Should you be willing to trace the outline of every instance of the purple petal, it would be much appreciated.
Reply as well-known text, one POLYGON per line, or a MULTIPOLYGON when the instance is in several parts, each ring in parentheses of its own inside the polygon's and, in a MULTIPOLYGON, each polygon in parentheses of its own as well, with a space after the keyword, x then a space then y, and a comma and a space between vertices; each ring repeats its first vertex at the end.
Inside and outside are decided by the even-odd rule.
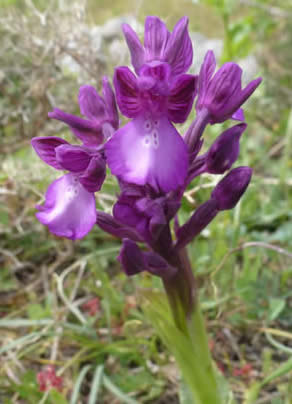
POLYGON ((85 190, 79 182, 77 177, 72 174, 66 174, 52 183, 48 188, 45 198, 45 204, 38 207, 39 212, 35 215, 41 223, 47 226, 52 233, 58 236, 65 237, 73 240, 83 238, 92 228, 96 221, 96 211, 94 194, 85 190))
POLYGON ((202 65, 200 71, 198 81, 198 93, 197 108, 200 109, 205 96, 208 85, 215 71, 216 67, 216 61, 214 53, 211 49, 206 54, 202 65))
POLYGON ((150 62, 154 60, 163 60, 163 58, 167 42, 170 35, 164 23, 157 17, 152 16, 148 16, 145 21, 144 48, 145 46, 145 57, 146 61, 150 62))
POLYGON ((262 78, 260 77, 252 81, 242 90, 238 100, 239 106, 243 104, 252 94, 260 84, 262 82, 262 78))
POLYGON ((95 192, 101 189, 106 176, 106 164, 104 159, 101 155, 97 155, 92 157, 86 170, 79 178, 80 182, 88 192, 95 192))
POLYGON ((192 43, 188 33, 188 17, 184 17, 179 20, 174 29, 167 43, 167 46, 165 52, 165 59, 171 66, 173 75, 177 75, 186 72, 192 63, 193 54, 192 43))
POLYGON ((236 160, 239 154, 239 144, 240 138, 247 126, 246 124, 240 124, 230 128, 225 131, 217 138, 208 151, 206 157, 206 168, 209 173, 218 174, 222 174, 226 171, 230 169, 233 164, 236 160))
POLYGON ((166 223, 166 218, 164 212, 164 200, 158 198, 154 200, 145 197, 140 199, 135 203, 135 207, 136 207, 138 211, 142 213, 150 219, 149 224, 149 229, 150 233, 153 237, 153 238, 157 239, 164 227, 166 223))
POLYGON ((212 221, 219 211, 218 208, 216 199, 211 199, 199 206, 195 212, 187 222, 181 227, 177 231, 177 242, 175 248, 178 249, 185 247, 189 243, 212 221))
POLYGON ((154 252, 144 252, 140 249, 136 243, 128 239, 124 239, 123 243, 118 259, 121 263, 125 272, 129 276, 131 276, 146 270, 154 275, 159 276, 165 278, 173 276, 177 269, 171 266, 160 256, 154 252))
POLYGON ((123 24, 122 27, 125 38, 131 54, 131 61, 134 68, 137 74, 138 74, 141 67, 144 63, 144 49, 137 35, 131 27, 127 24, 123 24))
POLYGON ((58 170, 63 170, 63 168, 57 160, 56 157, 56 148, 64 145, 68 145, 68 142, 60 138, 51 136, 53 137, 36 137, 32 138, 31 143, 34 149, 40 158, 47 164, 53 167, 58 170))
POLYGON ((234 120, 241 121, 245 121, 244 110, 241 108, 239 108, 232 116, 231 118, 234 120))
POLYGON ((134 241, 140 242, 144 240, 136 233, 136 231, 126 226, 118 221, 112 216, 106 213, 101 211, 97 211, 97 220, 96 222, 99 227, 106 232, 116 237, 121 238, 128 238, 134 241))
POLYGON ((91 155, 81 146, 67 144, 60 146, 56 150, 56 156, 57 160, 63 169, 76 173, 83 171, 87 168, 91 158, 91 155))
POLYGON ((54 110, 47 115, 51 118, 59 120, 65 123, 70 126, 70 128, 77 138, 78 138, 86 145, 90 146, 94 146, 98 145, 102 143, 104 139, 102 131, 102 127, 100 123, 96 121, 96 122, 91 121, 66 113, 60 109, 54 108, 54 110))
POLYGON ((197 76, 186 75, 180 75, 174 83, 172 87, 168 100, 168 116, 170 120, 176 123, 183 123, 187 118, 191 110, 196 92, 196 88, 197 76))
POLYGON ((184 183, 187 174, 188 162, 188 156, 187 147, 182 138, 167 118, 155 119, 146 119, 139 117, 130 122, 126 125, 118 130, 112 138, 107 142, 105 147, 108 164, 113 174, 122 178, 124 181, 140 185, 149 184, 155 188, 168 192, 177 188, 184 183))
POLYGON ((122 223, 127 225, 128 226, 135 228, 142 219, 145 223, 146 222, 146 218, 145 218, 140 214, 134 210, 134 199, 127 200, 123 200, 123 198, 120 198, 113 208, 113 215, 115 219, 122 223))
POLYGON ((154 275, 165 278, 169 278, 173 276, 177 271, 177 268, 173 267, 174 266, 169 265, 167 261, 155 252, 146 252, 142 254, 144 255, 143 256, 146 268, 147 271, 154 275))
POLYGON ((121 263, 125 272, 129 276, 131 276, 141 272, 145 269, 143 255, 137 244, 131 240, 124 238, 122 247, 119 254, 118 259, 121 263))
POLYGON ((103 77, 102 84, 103 82, 103 95, 106 107, 107 114, 110 119, 114 129, 118 129, 119 123, 119 117, 116 102, 115 96, 112 88, 107 77, 103 77))
POLYGON ((138 98, 139 90, 136 77, 127 67, 120 67, 115 70, 114 80, 114 84, 116 92, 117 102, 120 110, 122 114, 130 118, 133 118, 140 114, 141 106, 138 98))
POLYGON ((248 186, 252 175, 252 168, 244 166, 242 167, 238 167, 230 171, 216 186, 211 195, 212 198, 217 202, 219 210, 226 210, 234 208, 238 202, 248 186))
POLYGON ((105 117, 105 105, 104 100, 100 97, 95 88, 89 85, 85 85, 81 87, 80 86, 78 98, 81 113, 91 120, 103 120, 105 117))
POLYGON ((210 100, 214 105, 211 105, 211 110, 217 108, 215 109, 223 108, 224 106, 229 100, 231 96, 235 96, 239 94, 241 90, 241 82, 242 70, 239 65, 229 62, 223 65, 215 74, 208 88, 208 93, 210 100))

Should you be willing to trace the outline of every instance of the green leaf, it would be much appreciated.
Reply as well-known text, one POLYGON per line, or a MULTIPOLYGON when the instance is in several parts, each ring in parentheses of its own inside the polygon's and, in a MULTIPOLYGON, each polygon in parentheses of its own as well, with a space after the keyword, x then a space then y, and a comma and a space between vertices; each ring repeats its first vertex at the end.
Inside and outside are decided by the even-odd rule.
POLYGON ((268 315, 269 320, 272 321, 278 318, 280 314, 284 309, 286 305, 286 303, 285 299, 281 298, 271 298, 269 301, 270 309, 268 315))
POLYGON ((49 399, 51 404, 68 404, 68 402, 64 396, 61 393, 54 389, 51 389, 49 393, 49 399))
POLYGON ((268 376, 265 378, 261 384, 261 386, 263 386, 269 383, 275 379, 279 377, 283 376, 291 372, 292 370, 292 356, 290 359, 280 366, 273 372, 268 376))
POLYGON ((113 394, 118 398, 120 399, 122 403, 129 404, 139 404, 137 401, 131 398, 127 395, 125 394, 114 384, 112 382, 108 377, 104 375, 104 386, 113 394))

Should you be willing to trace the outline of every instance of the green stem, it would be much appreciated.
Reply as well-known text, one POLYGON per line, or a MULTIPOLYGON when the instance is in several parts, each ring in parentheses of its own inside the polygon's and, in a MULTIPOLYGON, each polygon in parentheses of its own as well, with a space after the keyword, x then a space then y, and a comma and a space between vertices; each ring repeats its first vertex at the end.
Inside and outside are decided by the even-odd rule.
POLYGON ((189 347, 189 355, 182 357, 178 354, 176 358, 182 372, 183 377, 192 395, 194 404, 223 404, 221 398, 216 376, 216 371, 214 368, 208 345, 208 339, 202 314, 200 308, 199 300, 196 294, 195 282, 187 254, 184 248, 170 258, 172 264, 177 266, 178 270, 176 274, 173 278, 164 280, 164 285, 170 305, 174 321, 177 327, 184 335, 187 339, 187 343, 189 347))
POLYGON ((201 402, 205 404, 223 404, 220 395, 219 387, 217 382, 216 373, 210 353, 207 334, 203 317, 200 308, 199 299, 197 299, 193 312, 188 322, 189 337, 192 343, 194 353, 193 358, 196 362, 196 367, 199 365, 198 373, 199 371, 201 376, 199 381, 193 375, 192 380, 193 388, 198 390, 201 402))

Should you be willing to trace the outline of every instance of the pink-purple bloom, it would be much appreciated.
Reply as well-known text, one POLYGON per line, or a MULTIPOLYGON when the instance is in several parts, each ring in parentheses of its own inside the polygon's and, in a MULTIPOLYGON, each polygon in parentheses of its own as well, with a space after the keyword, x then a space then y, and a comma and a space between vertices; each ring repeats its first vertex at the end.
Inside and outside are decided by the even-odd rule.
POLYGON ((192 45, 188 31, 188 18, 182 17, 171 32, 158 17, 146 17, 143 45, 130 25, 123 25, 123 30, 129 49, 134 72, 127 66, 117 67, 113 76, 114 92, 107 79, 103 79, 103 94, 102 98, 92 86, 81 86, 78 99, 82 117, 72 115, 55 108, 48 116, 65 122, 81 143, 73 145, 58 137, 38 137, 31 141, 36 152, 43 161, 57 170, 68 171, 49 186, 43 206, 38 206, 37 218, 54 234, 72 239, 83 238, 97 224, 100 228, 123 241, 119 259, 127 275, 133 275, 145 270, 166 279, 176 276, 177 269, 181 264, 177 254, 201 232, 222 210, 231 209, 237 204, 250 182, 252 171, 249 167, 233 167, 239 155, 241 136, 248 126, 243 123, 230 127, 214 140, 209 149, 201 153, 206 125, 224 122, 229 119, 244 121, 242 105, 258 86, 261 79, 255 79, 242 90, 241 83, 242 70, 236 63, 226 63, 215 74, 216 62, 212 51, 207 52, 198 77, 187 73, 192 63, 193 54, 192 45), (177 215, 185 189, 192 180, 203 173, 216 175, 227 174, 218 183, 211 193, 209 199, 198 207, 184 224, 178 225, 177 215), (120 190, 111 214, 96 210, 95 193, 100 190, 105 179, 107 165, 118 180, 120 190), (196 117, 183 137, 174 124, 184 123, 191 116, 195 99, 196 117), (120 129, 117 104, 121 114, 129 120, 120 129), (175 238, 171 230, 171 219, 175 219, 175 238))
POLYGON ((83 144, 89 147, 97 146, 103 143, 119 126, 119 119, 114 94, 106 76, 103 79, 103 98, 98 94, 94 87, 87 85, 82 86, 79 91, 78 99, 81 113, 86 118, 81 118, 77 116, 67 113, 57 108, 49 113, 49 117, 55 119, 59 120, 67 124, 77 138, 81 140, 83 144))
POLYGON ((198 98, 196 104, 196 109, 198 114, 204 109, 208 111, 208 117, 211 124, 223 122, 228 119, 232 118, 238 120, 244 120, 243 112, 240 108, 243 103, 249 98, 261 82, 261 77, 252 81, 243 89, 241 83, 242 69, 235 63, 230 62, 226 63, 215 73, 216 65, 215 57, 213 51, 208 51, 206 55, 200 71, 198 82, 198 98))
POLYGON ((106 176, 106 164, 102 142, 109 137, 118 125, 118 117, 114 94, 107 79, 103 79, 103 91, 104 99, 100 97, 94 88, 90 86, 82 86, 79 93, 79 101, 81 112, 91 120, 89 122, 56 109, 48 115, 57 119, 61 117, 63 121, 67 123, 74 134, 83 141, 83 145, 72 145, 59 137, 37 137, 32 139, 31 143, 39 157, 47 164, 58 170, 65 170, 69 172, 56 180, 49 186, 45 196, 45 204, 37 206, 38 211, 36 215, 39 221, 48 227, 50 231, 58 236, 66 237, 73 240, 83 238, 92 228, 96 222, 96 206, 94 193, 100 190, 106 176), (91 132, 86 130, 90 127, 90 122, 95 129, 91 132))

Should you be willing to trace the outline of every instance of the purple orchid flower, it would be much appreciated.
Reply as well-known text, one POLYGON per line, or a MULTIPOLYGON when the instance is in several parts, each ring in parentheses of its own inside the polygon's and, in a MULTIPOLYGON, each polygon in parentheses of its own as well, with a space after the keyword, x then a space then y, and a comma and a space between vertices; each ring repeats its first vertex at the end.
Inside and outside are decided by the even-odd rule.
POLYGON ((31 143, 39 157, 46 163, 58 170, 65 170, 70 172, 56 180, 49 186, 45 196, 45 204, 37 207, 39 211, 36 215, 40 222, 48 226, 49 230, 56 235, 66 237, 73 240, 82 238, 93 228, 97 218, 94 193, 100 189, 106 176, 106 163, 103 143, 118 127, 119 121, 115 97, 107 78, 103 78, 103 99, 92 86, 82 86, 79 91, 79 102, 81 113, 87 116, 88 120, 71 115, 55 108, 53 112, 49 113, 49 117, 60 120, 68 124, 73 133, 82 141, 84 145, 72 145, 64 140, 57 137, 37 137, 32 139, 31 143))
POLYGON ((49 186, 45 196, 45 202, 43 206, 37 205, 39 211, 36 215, 39 221, 48 227, 51 232, 59 236, 65 237, 74 240, 84 237, 92 228, 96 222, 96 212, 94 192, 100 189, 105 178, 105 162, 104 158, 100 152, 91 150, 83 146, 74 146, 57 137, 37 137, 32 139, 31 143, 39 157, 46 163, 58 170, 66 170, 70 172, 57 179, 49 186))
POLYGON ((150 184, 154 189, 168 192, 177 188, 183 184, 187 174, 188 162, 187 146, 171 122, 184 122, 192 107, 196 89, 196 77, 184 74, 169 83, 168 78, 169 73, 167 65, 162 64, 158 67, 147 67, 147 75, 143 75, 137 78, 126 66, 116 69, 114 80, 118 104, 122 113, 133 120, 118 130, 106 145, 106 151, 107 161, 113 174, 121 178, 125 181, 141 185, 150 184))
POLYGON ((103 98, 98 94, 94 87, 87 85, 82 86, 79 91, 78 99, 81 113, 88 119, 81 118, 65 112, 57 108, 48 114, 48 117, 62 121, 68 125, 76 137, 80 139, 86 147, 95 147, 101 144, 112 135, 119 125, 119 120, 117 108, 113 91, 106 77, 103 77, 103 98))
POLYGON ((128 24, 124 24, 122 28, 130 51, 132 64, 137 74, 141 74, 141 69, 146 66, 151 67, 159 66, 162 63, 167 63, 172 77, 186 72, 192 64, 193 53, 191 40, 188 33, 188 21, 187 17, 181 18, 176 25, 172 33, 167 30, 166 26, 158 17, 152 16, 148 16, 145 21, 144 47, 140 42, 138 36, 128 24))
POLYGON ((238 120, 244 120, 244 115, 241 106, 251 95, 259 85, 263 79, 259 78, 252 81, 242 90, 241 83, 242 69, 235 63, 226 63, 214 74, 216 66, 216 61, 213 51, 208 51, 201 67, 198 82, 198 98, 196 104, 197 115, 207 110, 208 120, 211 124, 219 123, 231 118, 238 120))
POLYGON ((164 24, 158 17, 147 17, 145 23, 144 48, 141 44, 137 36, 130 26, 124 24, 123 29, 132 57, 132 62, 138 77, 133 74, 127 67, 120 67, 115 70, 114 82, 118 104, 122 114, 133 120, 119 129, 106 145, 106 154, 108 163, 112 173, 125 181, 141 185, 148 184, 158 191, 167 192, 176 189, 184 183, 187 173, 188 163, 187 146, 175 128, 172 123, 184 123, 190 113, 196 92, 197 77, 185 74, 192 62, 192 44, 187 30, 188 20, 184 17, 177 23, 171 35, 164 24))

